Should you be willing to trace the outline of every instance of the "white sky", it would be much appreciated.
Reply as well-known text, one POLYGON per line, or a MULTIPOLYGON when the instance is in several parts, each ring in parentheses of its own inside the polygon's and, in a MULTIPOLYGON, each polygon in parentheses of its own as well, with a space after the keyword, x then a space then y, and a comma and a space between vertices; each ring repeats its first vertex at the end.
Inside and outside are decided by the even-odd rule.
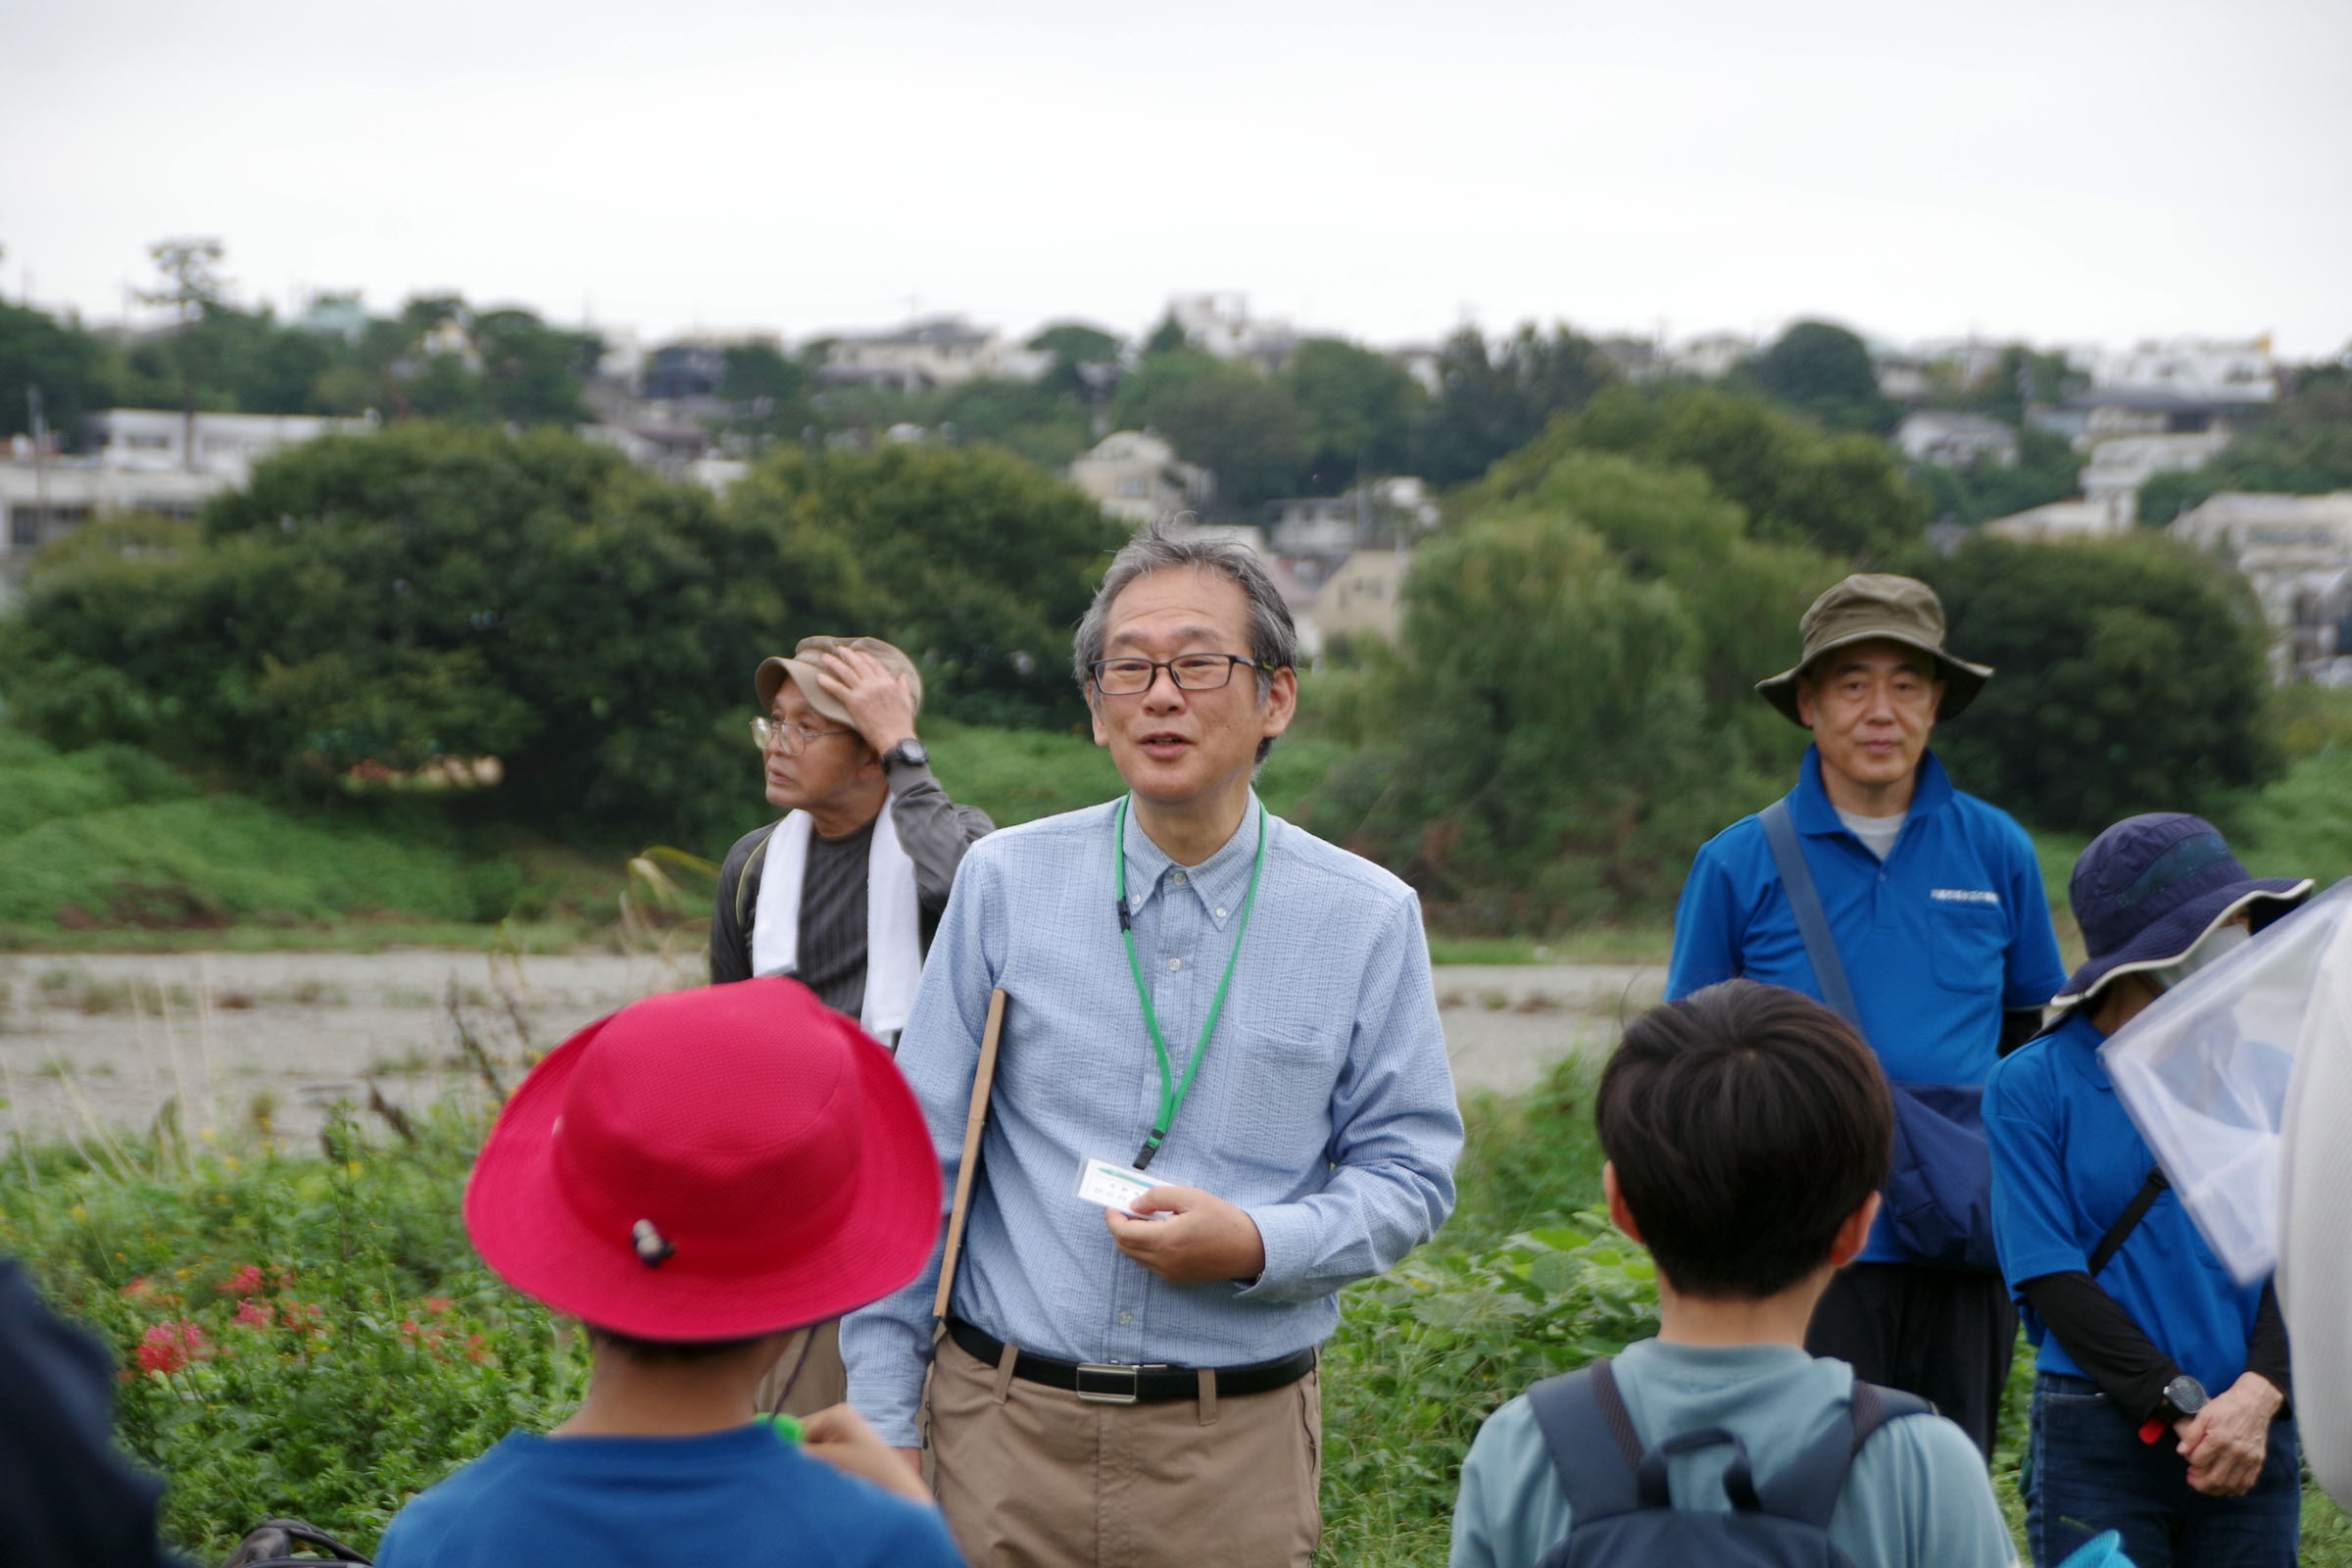
POLYGON ((220 235, 244 299, 357 286, 377 311, 426 289, 639 328, 766 326, 793 336, 950 310, 1017 331, 1060 316, 1140 331, 1174 291, 1243 289, 1255 312, 1380 342, 1437 338, 1469 315, 1495 331, 1530 317, 1592 329, 1766 331, 1810 313, 1899 340, 1971 331, 2066 343, 2275 330, 2281 353, 2316 358, 2352 342, 2352 5, 2342 0, 1984 0, 1974 5, 1821 0, 1455 0, 1450 5, 885 0, 849 4, 419 0, 378 8, 239 0, 12 4, 0 29, 0 293, 111 318, 148 271, 144 246, 165 235, 220 235))

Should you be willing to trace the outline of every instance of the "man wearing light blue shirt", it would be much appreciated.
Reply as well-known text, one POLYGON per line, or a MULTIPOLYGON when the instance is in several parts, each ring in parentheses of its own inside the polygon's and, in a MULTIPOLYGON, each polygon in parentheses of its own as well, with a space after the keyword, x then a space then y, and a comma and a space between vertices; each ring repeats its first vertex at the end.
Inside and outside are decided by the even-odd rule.
POLYGON ((960 1545, 972 1562, 1306 1564, 1319 1538, 1319 1408, 1313 1351, 1336 1326, 1341 1288, 1391 1267, 1448 1216, 1461 1133, 1414 895, 1394 876, 1267 813, 1250 786, 1253 769, 1296 710, 1296 631, 1277 592, 1246 549, 1152 530, 1119 553, 1078 633, 1076 662, 1103 744, 1131 789, 1122 801, 1004 831, 973 847, 939 929, 898 1060, 923 1103, 952 1190, 991 989, 1008 993, 1001 1055, 949 1321, 934 1363, 930 1313, 939 1267, 844 1324, 852 1400, 891 1444, 913 1449, 927 1410, 936 1488, 960 1545), (1082 1163, 1145 1167, 1153 1185, 1122 1214, 1077 1196, 1082 1163))

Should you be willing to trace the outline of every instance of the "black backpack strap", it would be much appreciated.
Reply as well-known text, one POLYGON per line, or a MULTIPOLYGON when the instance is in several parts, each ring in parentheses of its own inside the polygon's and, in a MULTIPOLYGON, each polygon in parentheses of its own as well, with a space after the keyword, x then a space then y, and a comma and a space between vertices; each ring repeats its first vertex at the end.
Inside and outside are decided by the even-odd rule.
POLYGON ((2146 1180, 2123 1212, 2103 1236, 2088 1259, 2087 1272, 2094 1278, 2120 1250, 2169 1185, 2169 1180, 2160 1164, 2152 1168, 2146 1180))
POLYGON ((1765 808, 1758 815, 1784 890, 1825 1002, 1860 1035, 1867 1039, 1834 937, 1786 797, 1765 808))
POLYGON ((1528 1391, 1527 1397, 1542 1432, 1559 1484, 1569 1502, 1573 1527, 1637 1508, 1641 1502, 1636 1480, 1644 1454, 1605 1357, 1578 1371, 1539 1382, 1528 1391))
POLYGON ((1933 1403, 1915 1395, 1855 1379, 1852 1385, 1848 1422, 1833 1424, 1830 1430, 1758 1488, 1764 1510, 1779 1517, 1801 1521, 1826 1530, 1843 1492, 1850 1465, 1870 1437, 1887 1422, 1907 1416, 1935 1413, 1933 1403))

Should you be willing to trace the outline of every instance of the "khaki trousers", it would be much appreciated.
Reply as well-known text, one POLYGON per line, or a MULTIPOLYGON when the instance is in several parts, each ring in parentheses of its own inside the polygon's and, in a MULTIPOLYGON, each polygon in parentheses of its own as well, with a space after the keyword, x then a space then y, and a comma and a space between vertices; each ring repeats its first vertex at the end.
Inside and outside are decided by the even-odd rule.
POLYGON ((957 1545, 974 1568, 1307 1568, 1319 1542, 1320 1402, 1316 1373, 1286 1388, 1250 1396, 1126 1405, 1086 1402, 1073 1393, 1011 1378, 1009 1349, 1002 1367, 988 1366, 945 1337, 938 1343, 928 1397, 929 1437, 936 1493, 957 1545))
POLYGON ((794 1336, 756 1391, 757 1409, 774 1411, 783 1397, 782 1410, 796 1416, 806 1416, 847 1400, 847 1371, 839 1348, 839 1319, 817 1325, 810 1333, 804 1358, 801 1336, 794 1336), (790 1396, 785 1397, 786 1383, 790 1382, 790 1396))

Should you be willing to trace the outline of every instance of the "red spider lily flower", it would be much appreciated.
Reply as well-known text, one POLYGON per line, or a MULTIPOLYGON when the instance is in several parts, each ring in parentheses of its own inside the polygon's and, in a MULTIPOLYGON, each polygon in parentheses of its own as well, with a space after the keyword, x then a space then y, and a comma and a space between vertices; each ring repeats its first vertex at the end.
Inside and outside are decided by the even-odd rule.
POLYGON ((478 1333, 468 1334, 465 1342, 464 1352, 468 1361, 485 1362, 491 1358, 484 1336, 478 1333))
POLYGON ((119 1294, 126 1298, 134 1300, 147 1300, 155 1296, 157 1289, 147 1276, 136 1277, 121 1288, 119 1294))
POLYGON ((270 1302, 259 1298, 249 1298, 242 1302, 234 1320, 237 1324, 258 1329, 269 1329, 275 1321, 275 1314, 270 1302))
POLYGON ((212 1349, 199 1325, 182 1320, 157 1324, 147 1329, 137 1352, 137 1360, 141 1371, 171 1373, 182 1370, 194 1359, 210 1356, 212 1349))
POLYGON ((324 1328, 323 1312, 318 1304, 283 1299, 280 1303, 281 1319, 286 1326, 300 1332, 318 1332, 324 1328))
POLYGON ((265 1277, 262 1268, 250 1263, 239 1267, 229 1279, 216 1286, 217 1291, 223 1295, 250 1297, 261 1291, 265 1285, 265 1277))
POLYGON ((443 1296, 433 1296, 423 1298, 422 1304, 428 1313, 437 1316, 447 1312, 453 1304, 453 1298, 443 1296))

